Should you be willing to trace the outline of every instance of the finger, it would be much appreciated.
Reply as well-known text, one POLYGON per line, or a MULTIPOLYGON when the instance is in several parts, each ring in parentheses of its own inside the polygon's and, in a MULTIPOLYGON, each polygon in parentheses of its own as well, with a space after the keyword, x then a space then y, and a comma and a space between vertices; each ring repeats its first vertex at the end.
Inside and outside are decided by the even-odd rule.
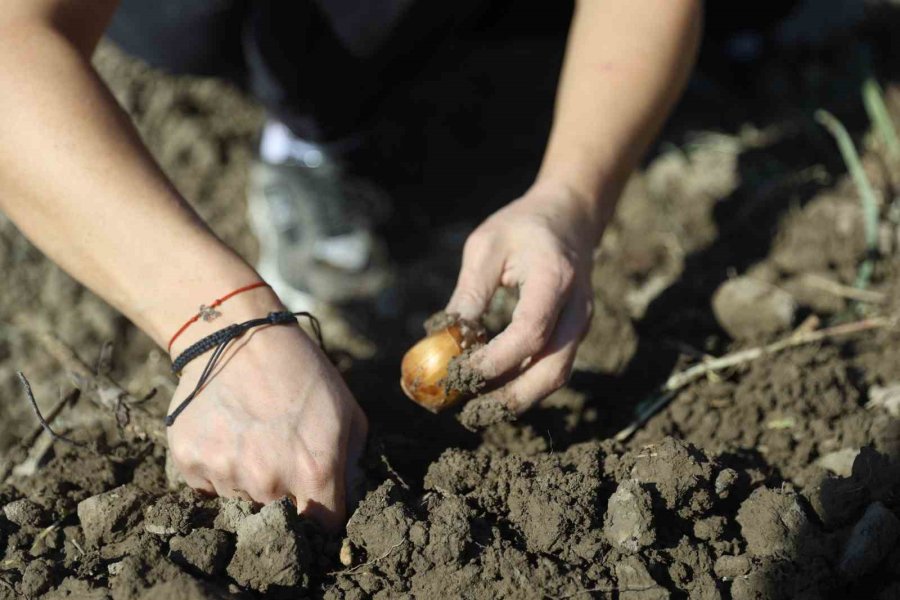
POLYGON ((299 477, 291 488, 298 511, 320 523, 326 530, 334 532, 341 529, 346 514, 345 497, 345 474, 347 437, 339 443, 340 455, 328 460, 318 460, 311 451, 305 451, 299 459, 298 471, 299 477))
POLYGON ((546 349, 516 378, 496 392, 511 411, 520 414, 528 409, 538 401, 565 385, 571 374, 577 348, 589 328, 593 308, 592 298, 586 299, 583 294, 574 294, 561 314, 558 325, 546 349))
POLYGON ((555 263, 536 266, 526 277, 520 291, 520 299, 514 311, 510 325, 486 346, 472 355, 471 365, 487 379, 491 380, 520 367, 525 360, 538 354, 547 346, 556 327, 561 308, 566 302, 570 292, 575 270, 566 262, 560 261, 555 263))
POLYGON ((255 500, 251 493, 243 489, 239 488, 231 488, 229 497, 235 498, 249 502, 258 502, 264 504, 268 503, 271 500, 255 500))
POLYGON ((193 471, 202 476, 209 482, 217 496, 228 498, 239 496, 234 490, 243 488, 237 481, 234 465, 229 455, 221 453, 211 453, 203 458, 203 463, 197 462, 193 471))
POLYGON ((216 490, 212 483, 206 478, 193 473, 182 473, 182 476, 186 484, 191 488, 200 492, 211 495, 216 495, 216 490))
POLYGON ((365 479, 364 473, 360 462, 364 454, 368 431, 368 424, 367 419, 361 410, 359 410, 351 425, 347 457, 348 455, 345 480, 347 515, 353 512, 364 496, 365 479))
POLYGON ((197 459, 195 454, 190 447, 178 442, 170 437, 169 442, 170 457, 183 481, 191 488, 200 492, 211 495, 217 495, 217 491, 212 482, 212 478, 202 462, 197 459))
POLYGON ((464 319, 474 320, 480 317, 485 311, 495 290, 499 287, 503 266, 503 259, 495 250, 493 243, 478 235, 472 235, 467 240, 463 251, 462 264, 455 289, 446 307, 447 313, 457 313, 464 319))
MULTIPOLYGON (((215 495, 224 498, 242 498, 242 491, 234 482, 221 479, 212 478, 210 481, 215 491, 215 495)), ((261 502, 263 501, 251 497, 253 501, 261 502)))
POLYGON ((298 512, 318 522, 326 531, 333 532, 339 531, 343 525, 346 513, 343 475, 339 478, 336 478, 315 492, 309 493, 303 490, 294 493, 295 503, 298 508, 298 512))
POLYGON ((244 457, 246 467, 240 470, 237 480, 231 486, 231 495, 265 504, 278 500, 290 494, 290 489, 281 475, 273 469, 269 461, 259 456, 254 456, 249 453, 244 457))

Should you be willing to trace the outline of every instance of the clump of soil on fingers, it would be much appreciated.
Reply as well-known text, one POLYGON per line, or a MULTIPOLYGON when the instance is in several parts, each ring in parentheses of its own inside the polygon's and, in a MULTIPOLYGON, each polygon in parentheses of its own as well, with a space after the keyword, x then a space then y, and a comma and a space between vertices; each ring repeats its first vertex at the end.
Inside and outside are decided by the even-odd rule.
MULTIPOLYGON (((413 202, 399 210, 392 243, 415 245, 403 255, 395 308, 381 313, 368 330, 326 326, 330 347, 349 349, 342 368, 373 426, 365 466, 367 491, 341 534, 326 534, 283 501, 261 508, 242 501, 202 497, 178 484, 156 426, 173 387, 164 356, 109 308, 46 263, 6 221, 0 227, 0 263, 19 292, 0 299, 0 410, 4 411, 0 481, 0 598, 365 598, 896 598, 900 595, 900 330, 891 319, 900 313, 900 212, 893 203, 896 169, 866 120, 843 44, 761 67, 755 104, 731 97, 727 87, 715 91, 713 106, 728 103, 733 113, 712 122, 708 87, 693 91, 673 122, 663 144, 630 183, 596 258, 596 314, 569 385, 517 420, 488 396, 455 415, 433 415, 405 399, 397 384, 399 357, 422 333, 421 322, 450 295, 463 242, 486 198, 519 193, 530 174, 487 181, 471 190, 473 213, 428 222, 413 202), (33 332, 35 324, 50 329, 102 375, 123 385, 132 405, 96 408, 94 389, 62 404, 52 426, 81 445, 52 440, 36 426, 13 373, 28 373, 45 414, 69 392, 65 371, 33 332), (862 294, 852 286, 867 254, 859 197, 832 140, 796 107, 812 99, 844 118, 863 154, 863 166, 882 200, 878 255, 871 283, 862 294), (822 331, 830 333, 718 369, 715 358, 822 331), (706 364, 703 373, 662 400, 661 387, 673 373, 706 364), (796 77, 797 64, 833 78, 831 88, 796 77), (863 323, 849 334, 833 328, 863 323)), ((254 245, 244 224, 242 188, 261 112, 236 92, 212 81, 167 77, 103 47, 97 63, 174 182, 222 236, 252 260, 254 245)), ((423 127, 422 139, 402 136, 389 119, 374 153, 403 148, 415 158, 384 168, 388 188, 396 198, 421 198, 425 190, 458 198, 463 185, 429 188, 428 181, 458 179, 455 169, 476 167, 487 154, 466 153, 472 131, 443 132, 423 127), (416 157, 433 136, 446 145, 447 173, 424 170, 422 185, 412 185, 416 157)), ((475 52, 464 55, 454 88, 462 104, 445 112, 446 123, 479 121, 500 139, 515 127, 511 116, 478 103, 480 93, 525 97, 532 80, 484 91, 475 52)), ((430 83, 404 100, 432 119, 430 83)), ((900 91, 889 84, 885 96, 891 113, 900 117, 900 91)), ((541 131, 534 134, 535 157, 509 159, 532 167, 539 158, 541 131)), ((416 110, 398 112, 416 122, 416 110)))

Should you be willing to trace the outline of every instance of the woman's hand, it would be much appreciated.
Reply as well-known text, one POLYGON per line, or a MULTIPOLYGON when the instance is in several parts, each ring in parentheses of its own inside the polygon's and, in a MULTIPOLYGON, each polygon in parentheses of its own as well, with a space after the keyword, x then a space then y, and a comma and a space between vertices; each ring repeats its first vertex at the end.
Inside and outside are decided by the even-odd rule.
MULTIPOLYGON (((236 342, 219 364, 216 374, 168 430, 169 447, 173 460, 191 487, 226 497, 239 497, 263 503, 288 495, 294 498, 299 509, 331 529, 340 529, 345 518, 347 482, 364 447, 368 421, 336 371, 313 341, 296 326, 275 326, 251 331, 236 342)), ((169 411, 192 391, 209 355, 203 355, 186 366, 169 411)))
POLYGON ((494 393, 514 412, 520 413, 565 384, 570 375, 577 347, 589 328, 593 307, 591 280, 594 247, 602 232, 602 226, 591 208, 592 203, 563 186, 544 183, 536 185, 523 196, 492 215, 470 235, 465 245, 458 283, 446 310, 470 319, 481 316, 498 286, 519 286, 520 296, 510 325, 486 346, 471 356, 470 366, 488 381, 512 378, 494 393))

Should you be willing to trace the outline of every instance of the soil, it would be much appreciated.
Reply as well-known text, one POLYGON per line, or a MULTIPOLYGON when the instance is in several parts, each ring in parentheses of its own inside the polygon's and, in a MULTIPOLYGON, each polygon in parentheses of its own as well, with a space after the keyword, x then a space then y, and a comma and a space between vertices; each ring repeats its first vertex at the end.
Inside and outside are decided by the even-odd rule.
POLYGON ((464 404, 458 415, 459 423, 471 431, 480 431, 497 424, 514 420, 515 415, 502 400, 489 394, 472 399, 464 404))
MULTIPOLYGON (((115 416, 88 410, 85 397, 54 420, 55 428, 87 444, 76 446, 38 436, 25 462, 0 484, 0 598, 193 599, 208 598, 579 598, 900 598, 900 431, 890 390, 900 384, 900 330, 895 326, 795 347, 717 372, 686 387, 630 438, 614 439, 674 370, 783 338, 799 327, 818 327, 880 315, 897 315, 900 308, 900 240, 895 175, 888 153, 869 129, 858 97, 860 64, 847 59, 855 52, 881 58, 887 33, 871 25, 821 47, 766 62, 738 82, 699 79, 648 162, 632 180, 596 258, 596 312, 568 385, 516 421, 489 395, 466 404, 457 417, 431 414, 405 399, 396 384, 399 357, 421 334, 421 322, 450 295, 465 234, 502 198, 505 202, 528 185, 549 120, 552 77, 534 79, 535 65, 559 62, 560 45, 537 43, 519 51, 528 73, 485 74, 504 54, 489 45, 455 46, 446 80, 425 82, 391 100, 372 151, 385 186, 400 201, 391 232, 402 275, 394 303, 377 313, 358 311, 325 328, 330 349, 344 351, 347 380, 373 423, 365 467, 368 491, 340 535, 325 534, 282 501, 262 508, 241 501, 204 498, 179 485, 167 467, 165 447, 116 429, 115 416), (826 107, 844 119, 863 153, 863 164, 882 200, 879 256, 871 286, 879 302, 860 303, 814 284, 822 278, 849 287, 866 253, 859 200, 832 141, 799 107, 826 107), (525 98, 544 97, 527 133, 509 108, 525 98), (441 86, 453 86, 455 106, 433 105, 441 86), (427 193, 434 201, 427 215, 419 201, 427 193), (501 168, 484 168, 503 155, 501 168)), ((157 389, 144 408, 161 417, 174 386, 164 355, 113 310, 46 261, 7 221, 0 219, 0 259, 6 280, 0 299, 0 444, 11 458, 36 426, 15 380, 15 369, 26 371, 45 410, 69 390, 58 366, 20 323, 24 320, 50 327, 91 365, 102 355, 115 358, 110 374, 137 398, 157 389)), ((168 174, 219 234, 252 261, 255 246, 244 221, 243 186, 262 112, 238 92, 218 82, 159 74, 104 45, 95 61, 168 174)), ((900 88, 887 84, 888 108, 900 117, 900 88)), ((884 82, 893 74, 875 61, 884 82)))

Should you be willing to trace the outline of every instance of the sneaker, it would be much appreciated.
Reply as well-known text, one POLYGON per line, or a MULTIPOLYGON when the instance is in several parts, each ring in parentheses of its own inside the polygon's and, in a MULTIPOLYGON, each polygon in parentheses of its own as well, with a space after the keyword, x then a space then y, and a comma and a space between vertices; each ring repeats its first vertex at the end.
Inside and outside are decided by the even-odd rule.
POLYGON ((375 299, 388 288, 393 276, 385 243, 375 232, 375 228, 389 215, 390 203, 385 194, 371 182, 352 176, 337 159, 323 148, 292 137, 283 125, 269 122, 264 132, 260 158, 251 169, 248 194, 249 221, 259 242, 258 271, 291 310, 309 310, 318 302, 335 305, 375 299))

